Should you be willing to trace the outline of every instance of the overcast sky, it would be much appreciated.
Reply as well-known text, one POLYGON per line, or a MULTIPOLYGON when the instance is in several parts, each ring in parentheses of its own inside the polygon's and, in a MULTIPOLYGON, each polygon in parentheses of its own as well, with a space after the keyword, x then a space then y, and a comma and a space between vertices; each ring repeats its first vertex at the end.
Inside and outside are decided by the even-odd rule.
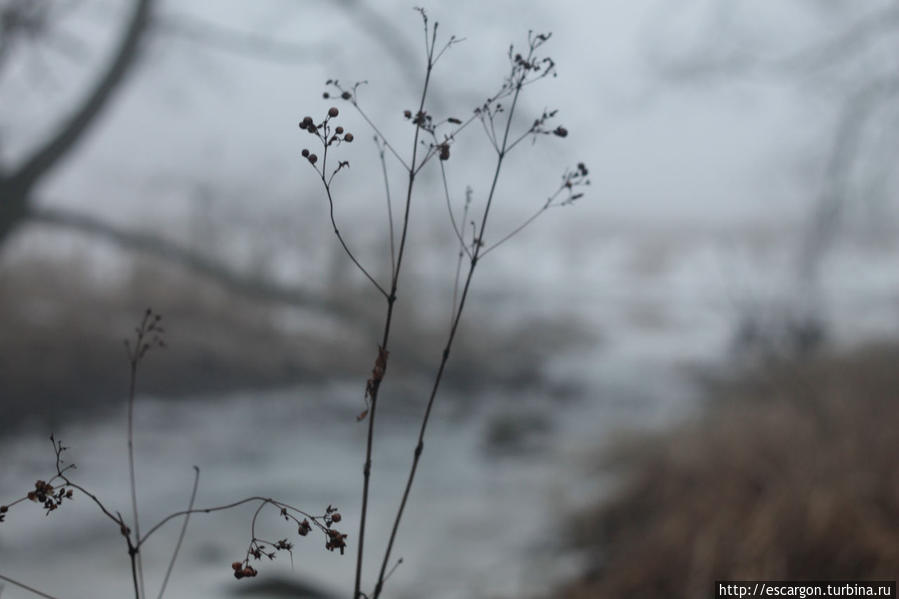
MULTIPOLYGON (((558 64, 559 77, 528 90, 526 109, 560 108, 559 121, 572 132, 567 140, 545 139, 524 151, 504 192, 526 206, 537 206, 552 189, 562 168, 583 160, 591 169, 593 187, 577 218, 598 224, 619 222, 728 223, 797 217, 814 197, 808 192, 832 123, 832 104, 782 80, 719 78, 704 84, 673 83, 654 67, 660 57, 675 56, 720 33, 708 25, 716 3, 672 0, 585 1, 556 3, 490 0, 486 2, 423 3, 444 34, 465 37, 440 63, 433 91, 440 109, 463 115, 495 88, 505 72, 508 43, 522 43, 529 28, 555 34, 545 50, 558 64)), ((78 152, 42 191, 43 201, 100 212, 115 221, 131 221, 149 213, 184 214, 199 185, 235 204, 267 210, 319 193, 311 172, 297 155, 307 141, 295 125, 305 114, 322 114, 330 103, 321 99, 325 78, 370 81, 362 93, 363 103, 398 146, 406 147, 411 128, 402 120, 402 110, 413 106, 422 59, 421 22, 405 0, 370 3, 389 32, 331 2, 284 0, 181 0, 162 3, 164 18, 191 15, 233 30, 252 32, 310 47, 302 60, 276 63, 238 55, 163 32, 149 42, 144 61, 78 152)), ((83 51, 72 57, 44 48, 38 57, 22 54, 3 77, 3 157, 12 161, 52 126, 85 88, 124 14, 125 0, 84 0, 62 27, 83 41, 83 51)), ((736 3, 748 35, 768 36, 762 48, 788 47, 818 34, 821 26, 806 2, 736 3)), ((378 165, 365 126, 347 115, 347 123, 362 141, 345 150, 353 167, 345 180, 349 220, 367 200, 378 165)), ((476 150, 455 157, 455 194, 470 183, 477 192, 486 186, 476 150)), ((513 223, 519 208, 506 201, 498 212, 513 223)))

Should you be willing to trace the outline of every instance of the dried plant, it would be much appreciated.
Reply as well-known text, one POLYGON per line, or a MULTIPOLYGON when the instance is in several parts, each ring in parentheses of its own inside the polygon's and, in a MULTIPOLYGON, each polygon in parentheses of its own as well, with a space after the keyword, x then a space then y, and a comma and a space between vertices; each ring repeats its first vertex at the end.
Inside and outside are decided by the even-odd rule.
MULTIPOLYGON (((263 558, 274 559, 279 551, 292 552, 293 544, 286 538, 272 542, 256 536, 256 521, 261 511, 267 506, 277 509, 284 520, 292 523, 300 537, 305 537, 314 529, 321 533, 327 550, 344 552, 347 537, 334 526, 343 518, 337 509, 329 505, 321 515, 313 515, 289 504, 268 497, 252 496, 222 505, 200 508, 194 508, 200 473, 199 467, 194 466, 194 480, 187 509, 170 514, 151 527, 146 533, 141 534, 138 513, 137 489, 133 447, 134 407, 139 367, 150 350, 165 347, 161 315, 147 309, 135 331, 134 339, 124 341, 130 370, 127 423, 129 475, 132 515, 130 519, 109 507, 94 493, 74 480, 72 474, 77 468, 74 463, 66 463, 62 456, 69 448, 51 434, 50 439, 55 456, 55 472, 45 480, 39 479, 26 494, 0 507, 0 523, 4 522, 11 508, 29 501, 38 505, 49 515, 59 509, 66 501, 75 499, 77 491, 92 501, 104 516, 114 524, 123 538, 130 561, 135 599, 147 597, 141 553, 144 545, 153 534, 173 520, 182 518, 182 526, 157 595, 159 599, 163 597, 185 536, 190 516, 196 513, 210 513, 228 510, 249 504, 258 504, 251 521, 251 538, 243 558, 232 564, 233 575, 238 579, 256 576, 257 571, 250 563, 250 559, 259 560, 263 558)), ((57 598, 0 573, 0 579, 43 597, 57 598)))
POLYGON ((348 103, 373 131, 381 162, 388 210, 391 272, 389 282, 382 284, 362 265, 341 234, 334 217, 333 179, 350 164, 329 156, 355 137, 335 122, 341 111, 335 106, 318 122, 308 115, 299 124, 300 128, 315 138, 321 149, 321 159, 307 148, 301 151, 321 181, 328 202, 331 222, 336 236, 347 255, 386 302, 384 326, 371 377, 367 380, 364 391, 366 406, 359 418, 368 420, 355 580, 353 598, 379 598, 389 573, 390 558, 423 451, 425 436, 432 411, 449 358, 476 268, 482 258, 525 228, 548 209, 572 204, 583 195, 579 188, 589 184, 588 171, 583 162, 563 173, 561 184, 529 218, 493 243, 487 244, 485 233, 492 207, 497 197, 497 184, 509 153, 523 141, 549 135, 564 138, 569 134, 565 127, 551 124, 558 111, 544 111, 521 131, 513 130, 523 88, 555 74, 555 61, 538 53, 551 35, 530 32, 523 53, 509 47, 509 71, 498 90, 463 119, 453 116, 431 114, 426 107, 433 71, 440 58, 459 40, 453 36, 443 43, 438 43, 438 22, 431 25, 424 10, 418 9, 423 20, 426 58, 424 81, 416 110, 406 109, 402 116, 414 126, 410 157, 405 159, 367 114, 360 104, 359 91, 364 81, 346 87, 337 80, 329 80, 325 84, 336 93, 325 91, 324 98, 337 97, 348 103), (361 591, 371 475, 371 461, 379 394, 387 368, 391 328, 406 248, 410 215, 417 178, 423 168, 436 159, 451 223, 459 245, 457 272, 453 294, 451 323, 424 410, 408 476, 381 562, 378 576, 371 594, 361 591), (473 192, 468 187, 460 220, 456 219, 447 173, 453 146, 462 134, 475 122, 479 123, 495 155, 490 186, 479 219, 469 221, 473 192), (406 172, 405 193, 398 247, 395 242, 393 209, 386 161, 389 157, 397 161, 406 172), (467 272, 462 277, 462 264, 467 259, 467 272))
MULTIPOLYGON (((529 32, 524 50, 508 49, 509 70, 495 92, 463 117, 431 114, 427 102, 435 67, 443 55, 460 40, 454 37, 439 43, 437 22, 431 24, 425 11, 417 8, 423 21, 426 63, 424 79, 416 110, 404 109, 403 116, 413 128, 410 155, 406 158, 373 122, 361 105, 359 93, 364 81, 347 86, 334 79, 326 82, 324 97, 345 101, 373 132, 382 169, 389 224, 390 279, 380 282, 351 249, 335 219, 334 177, 348 169, 350 163, 335 156, 343 144, 354 142, 354 134, 337 122, 341 109, 332 105, 321 120, 306 116, 299 123, 300 129, 313 138, 317 150, 303 149, 301 153, 321 182, 328 203, 330 223, 343 251, 385 302, 384 325, 371 373, 362 392, 365 405, 357 420, 367 422, 359 530, 356 542, 356 562, 353 598, 376 599, 382 594, 386 581, 403 559, 391 563, 391 556, 422 455, 427 428, 470 291, 477 266, 484 257, 524 229, 550 208, 569 206, 583 196, 582 187, 589 184, 588 171, 583 162, 563 172, 560 182, 534 212, 509 232, 489 243, 485 234, 494 203, 499 201, 497 187, 509 154, 527 140, 534 142, 545 136, 567 138, 569 130, 554 122, 557 110, 545 110, 531 120, 522 121, 520 96, 529 85, 556 75, 555 61, 540 54, 550 35, 529 32), (363 592, 363 571, 377 408, 383 380, 386 376, 401 273, 408 248, 410 216, 419 175, 432 162, 439 173, 452 229, 459 246, 452 300, 450 325, 424 406, 410 468, 372 590, 363 592), (478 130, 477 123, 494 154, 489 189, 482 199, 479 215, 474 213, 474 191, 467 187, 458 218, 448 175, 454 147, 463 134, 478 130), (405 172, 403 205, 397 234, 387 160, 395 160, 405 172)), ((200 470, 197 466, 187 509, 170 514, 141 534, 133 442, 134 401, 139 365, 150 350, 164 346, 161 317, 148 309, 126 347, 130 370, 127 427, 131 518, 126 518, 70 477, 76 465, 63 463, 63 455, 67 448, 51 436, 56 459, 56 472, 46 481, 38 480, 25 496, 0 507, 0 523, 12 507, 30 500, 50 514, 75 497, 75 490, 90 499, 121 533, 130 559, 135 599, 147 598, 141 554, 144 543, 165 524, 180 518, 183 525, 157 596, 163 595, 192 514, 218 512, 249 504, 258 504, 251 521, 251 537, 243 557, 230 564, 236 579, 258 575, 250 560, 273 559, 282 551, 292 556, 294 546, 288 537, 270 541, 256 535, 256 520, 264 508, 270 506, 303 537, 316 530, 323 536, 326 550, 345 552, 348 536, 335 528, 343 516, 330 504, 321 515, 313 515, 282 501, 256 495, 220 506, 194 508, 200 470)), ((0 579, 44 597, 53 597, 1 574, 0 579)))

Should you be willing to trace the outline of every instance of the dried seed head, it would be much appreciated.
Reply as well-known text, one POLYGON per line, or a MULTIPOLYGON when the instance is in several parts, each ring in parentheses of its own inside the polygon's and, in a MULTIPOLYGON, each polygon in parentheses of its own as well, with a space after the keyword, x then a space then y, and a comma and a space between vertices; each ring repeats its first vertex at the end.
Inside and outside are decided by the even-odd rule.
POLYGON ((236 561, 231 564, 232 569, 236 571, 242 569, 242 563, 238 561, 236 561))
POLYGON ((337 126, 339 127, 336 127, 335 131, 337 134, 341 134, 344 133, 344 128, 341 126, 337 126))
POLYGON ((351 133, 347 133, 344 137, 344 141, 348 142, 348 143, 353 141, 354 137, 351 133))
POLYGON ((299 536, 306 536, 310 532, 311 528, 310 524, 306 518, 299 524, 298 531, 299 536))
POLYGON ((331 107, 328 112, 329 117, 333 118, 338 116, 339 112, 339 110, 335 107, 331 107))
POLYGON ((341 521, 342 517, 340 513, 336 512, 331 515, 331 520, 336 523, 341 521))
POLYGON ((316 154, 310 154, 308 157, 308 159, 311 164, 315 164, 317 162, 318 158, 316 154))
POLYGON ((343 91, 341 95, 342 99, 347 100, 351 99, 352 96, 350 92, 348 91, 343 91))

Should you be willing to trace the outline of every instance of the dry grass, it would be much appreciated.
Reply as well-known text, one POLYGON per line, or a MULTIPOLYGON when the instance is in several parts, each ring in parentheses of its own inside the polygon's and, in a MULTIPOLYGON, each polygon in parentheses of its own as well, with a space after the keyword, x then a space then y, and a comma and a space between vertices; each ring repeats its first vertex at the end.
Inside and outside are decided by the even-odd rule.
POLYGON ((623 483, 612 497, 577 517, 573 527, 577 544, 590 554, 593 566, 583 579, 559 591, 557 597, 640 597, 645 599, 710 596, 714 579, 894 579, 899 565, 899 360, 899 347, 873 346, 842 356, 827 356, 803 363, 781 363, 736 383, 713 385, 713 401, 700 417, 669 432, 623 444, 606 456, 608 465, 620 471, 623 483))

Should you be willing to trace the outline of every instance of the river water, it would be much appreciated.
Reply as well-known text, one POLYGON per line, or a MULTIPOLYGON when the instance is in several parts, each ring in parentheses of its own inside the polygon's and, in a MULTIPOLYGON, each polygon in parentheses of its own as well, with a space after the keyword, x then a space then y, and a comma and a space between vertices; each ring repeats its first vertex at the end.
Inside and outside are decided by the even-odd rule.
MULTIPOLYGON (((524 252, 528 288, 548 290, 525 301, 504 274, 513 270, 501 264, 482 283, 479 299, 525 321, 529 314, 566 313, 597 334, 596 342, 547 358, 540 374, 544 383, 531 389, 486 388, 465 393, 448 389, 440 396, 394 556, 404 558, 388 581, 389 597, 516 597, 539 593, 578 568, 576 557, 563 552, 566 516, 605 488, 591 468, 600 446, 619 430, 658 426, 686 412, 698 395, 685 368, 721 363, 740 301, 766 301, 786 289, 790 271, 769 244, 735 246, 732 238, 697 238, 685 243, 662 243, 656 238, 611 238, 605 239, 587 260, 524 252)), ((349 534, 347 556, 325 551, 320 536, 302 538, 272 510, 259 520, 259 537, 296 541, 293 555, 258 564, 259 578, 235 582, 229 564, 244 557, 254 506, 193 517, 165 596, 175 599, 225 597, 266 581, 296 580, 327 593, 349 597, 352 584, 365 429, 355 418, 361 408, 361 381, 338 381, 261 393, 241 393, 177 403, 141 396, 136 405, 137 478, 142 529, 187 504, 195 464, 202 469, 196 507, 220 505, 251 495, 271 496, 316 514, 336 505, 344 516, 339 528, 349 534)), ((0 527, 0 572, 62 598, 128 597, 132 589, 127 554, 117 530, 82 496, 47 517, 36 505, 18 504, 0 527)), ((899 331, 899 270, 893 267, 893 248, 849 242, 835 253, 821 285, 837 342, 852 343, 867 338, 896 336, 899 331)), ((411 459, 422 402, 392 403, 388 378, 379 410, 365 576, 371 588, 411 459)), ((70 448, 65 457, 79 465, 74 477, 113 508, 130 515, 124 408, 100 420, 72 424, 55 433, 70 448)), ((0 497, 6 502, 54 471, 48 431, 27 429, 0 440, 0 497)), ((180 525, 174 521, 149 540, 144 558, 147 596, 156 596, 180 525)), ((2 599, 33 596, 7 584, 2 599)), ((247 596, 277 597, 272 591, 247 596)))

